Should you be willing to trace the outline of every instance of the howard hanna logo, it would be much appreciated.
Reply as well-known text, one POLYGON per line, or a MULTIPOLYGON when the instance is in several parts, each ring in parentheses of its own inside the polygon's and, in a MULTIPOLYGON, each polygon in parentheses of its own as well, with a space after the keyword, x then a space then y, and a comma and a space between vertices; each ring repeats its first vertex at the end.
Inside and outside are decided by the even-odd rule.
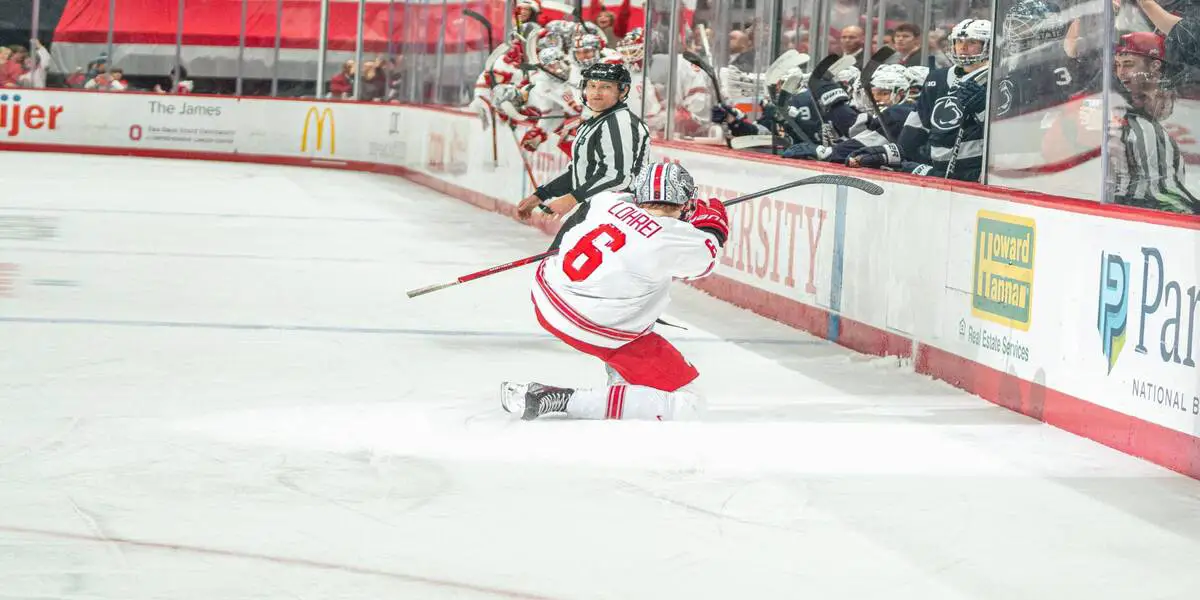
POLYGON ((977 215, 977 224, 972 291, 972 315, 1025 332, 1030 328, 1036 244, 1036 226, 1034 220, 981 210, 977 215))
MULTIPOLYGON (((1173 375, 1160 372, 1165 379, 1155 382, 1138 375, 1131 378, 1131 395, 1170 410, 1200 415, 1200 398, 1195 394, 1194 353, 1196 310, 1200 302, 1200 287, 1171 279, 1161 250, 1151 247, 1141 247, 1143 257, 1140 281, 1140 298, 1131 302, 1132 264, 1119 255, 1111 253, 1101 253, 1097 316, 1102 351, 1107 359, 1108 374, 1111 374, 1126 343, 1130 325, 1129 314, 1131 304, 1135 309, 1135 354, 1156 358, 1167 365, 1177 365, 1187 371, 1172 371, 1173 375), (1151 330, 1150 343, 1160 342, 1156 352, 1146 344, 1147 330, 1151 330)), ((1137 365, 1141 359, 1132 358, 1137 365)))
POLYGON ((325 126, 327 122, 329 126, 329 147, 328 154, 332 157, 336 152, 336 128, 334 115, 332 109, 327 107, 319 110, 316 106, 308 108, 303 125, 300 152, 308 152, 308 146, 310 126, 315 125, 315 141, 314 152, 323 150, 325 126))

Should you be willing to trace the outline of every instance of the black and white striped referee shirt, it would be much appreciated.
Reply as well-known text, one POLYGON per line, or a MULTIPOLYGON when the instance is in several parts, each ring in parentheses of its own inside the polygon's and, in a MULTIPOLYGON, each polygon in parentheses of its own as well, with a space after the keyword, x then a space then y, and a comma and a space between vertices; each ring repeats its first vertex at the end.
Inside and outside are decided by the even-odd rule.
POLYGON ((649 133, 645 123, 630 110, 623 101, 583 122, 572 145, 572 162, 566 172, 538 188, 535 193, 543 201, 570 194, 579 202, 585 202, 592 196, 603 191, 622 191, 630 188, 646 161, 649 133))
POLYGON ((1185 169, 1186 162, 1177 143, 1158 121, 1137 110, 1127 110, 1120 133, 1122 143, 1110 145, 1110 171, 1112 191, 1116 203, 1184 214, 1200 214, 1200 202, 1187 187, 1185 169))

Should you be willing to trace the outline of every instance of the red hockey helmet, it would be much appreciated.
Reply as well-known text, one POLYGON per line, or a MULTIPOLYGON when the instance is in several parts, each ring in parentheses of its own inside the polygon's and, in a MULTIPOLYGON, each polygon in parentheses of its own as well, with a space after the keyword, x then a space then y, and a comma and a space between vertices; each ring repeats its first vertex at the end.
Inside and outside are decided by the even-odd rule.
POLYGON ((1163 60, 1165 55, 1165 37, 1152 32, 1133 32, 1121 36, 1114 54, 1130 54, 1142 56, 1156 60, 1163 60))

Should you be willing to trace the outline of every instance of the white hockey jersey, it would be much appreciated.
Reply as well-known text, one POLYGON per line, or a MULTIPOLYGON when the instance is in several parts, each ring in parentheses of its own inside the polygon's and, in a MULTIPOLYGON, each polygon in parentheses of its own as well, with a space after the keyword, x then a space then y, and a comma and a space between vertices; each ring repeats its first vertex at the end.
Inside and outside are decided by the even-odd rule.
POLYGON ((665 129, 667 117, 663 100, 660 95, 657 88, 652 84, 646 87, 643 72, 639 70, 631 70, 632 78, 632 83, 626 103, 634 113, 644 120, 650 132, 660 132, 665 129), (645 102, 643 106, 643 97, 645 102))
MULTIPOLYGON (((527 105, 537 110, 542 114, 561 114, 568 118, 576 118, 585 110, 578 86, 572 82, 577 78, 576 69, 572 67, 572 72, 566 82, 542 70, 534 71, 530 76, 529 81, 527 105)), ((557 130, 564 118, 553 119, 543 119, 539 126, 549 131, 557 130)))
POLYGON ((558 254, 544 260, 538 267, 532 287, 532 298, 540 320, 554 329, 580 342, 605 348, 618 348, 648 332, 670 302, 669 287, 673 279, 695 279, 710 275, 719 260, 717 239, 712 235, 676 218, 653 216, 632 203, 633 195, 625 193, 601 192, 579 208, 588 211, 585 218, 565 234, 558 254))

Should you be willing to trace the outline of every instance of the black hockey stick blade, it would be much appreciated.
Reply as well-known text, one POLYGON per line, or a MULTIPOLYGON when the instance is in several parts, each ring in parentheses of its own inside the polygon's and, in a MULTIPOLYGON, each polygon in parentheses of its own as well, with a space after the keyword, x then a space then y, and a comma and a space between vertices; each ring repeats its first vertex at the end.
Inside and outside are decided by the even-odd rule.
POLYGON ((851 176, 834 174, 824 174, 807 178, 801 181, 802 185, 824 184, 829 185, 839 185, 854 188, 862 191, 868 194, 878 196, 883 194, 884 189, 876 183, 860 178, 851 176))
POLYGON ((884 189, 875 183, 856 177, 832 174, 824 174, 794 181, 750 194, 732 199, 723 203, 726 207, 799 186, 824 184, 831 185, 839 185, 858 189, 872 195, 882 195, 884 189))
POLYGON ((494 50, 493 40, 494 42, 493 27, 489 20, 481 14, 471 9, 464 9, 463 14, 468 17, 477 20, 485 29, 487 34, 489 51, 494 50))
POLYGON ((832 53, 823 58, 816 66, 810 75, 809 80, 810 88, 812 84, 820 80, 825 79, 828 72, 831 67, 843 57, 840 54, 832 53))
POLYGON ((888 46, 883 46, 869 57, 865 67, 869 67, 873 62, 876 66, 886 63, 896 54, 896 50, 888 46))
POLYGON ((660 318, 656 319, 656 323, 671 327, 680 329, 686 331, 688 330, 688 328, 666 321, 660 318))
POLYGON ((701 69, 711 81, 719 104, 725 104, 725 100, 721 91, 718 79, 711 65, 701 57, 690 51, 685 51, 680 54, 685 60, 701 69))

